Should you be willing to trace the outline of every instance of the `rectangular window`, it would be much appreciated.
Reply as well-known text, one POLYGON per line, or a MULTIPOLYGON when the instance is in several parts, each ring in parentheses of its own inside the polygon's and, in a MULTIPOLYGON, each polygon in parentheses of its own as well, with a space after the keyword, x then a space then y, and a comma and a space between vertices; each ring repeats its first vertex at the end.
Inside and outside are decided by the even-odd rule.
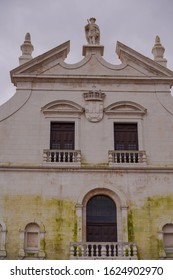
POLYGON ((137 151, 138 149, 138 137, 137 124, 133 123, 114 123, 114 149, 117 150, 132 150, 137 151))
POLYGON ((73 123, 65 123, 57 122, 53 122, 51 123, 50 142, 50 149, 54 149, 67 150, 67 149, 74 150, 75 142, 74 143, 75 128, 75 124, 73 123))
POLYGON ((31 248, 33 249, 37 248, 38 250, 38 232, 28 232, 27 235, 27 245, 26 243, 27 249, 31 249, 31 248))

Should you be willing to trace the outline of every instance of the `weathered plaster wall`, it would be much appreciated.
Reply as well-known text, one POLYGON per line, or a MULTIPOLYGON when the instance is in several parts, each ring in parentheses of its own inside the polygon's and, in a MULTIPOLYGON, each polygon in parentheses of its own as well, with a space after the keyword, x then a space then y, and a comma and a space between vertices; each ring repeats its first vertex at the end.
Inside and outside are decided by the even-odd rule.
MULTIPOLYGON (((50 102, 57 100, 65 100, 75 102, 85 109, 85 102, 82 94, 87 91, 88 84, 81 81, 80 88, 74 83, 66 84, 66 89, 60 89, 61 85, 57 83, 48 86, 46 83, 33 85, 30 84, 30 88, 34 87, 31 91, 27 102, 20 109, 3 121, 0 122, 0 132, 2 136, 0 143, 1 163, 12 164, 16 163, 31 164, 42 164, 43 160, 43 149, 50 149, 50 125, 51 121, 72 121, 76 123, 76 128, 78 131, 78 136, 75 140, 75 149, 81 150, 82 158, 85 163, 108 163, 108 150, 114 150, 113 125, 114 122, 136 122, 140 127, 139 132, 139 150, 146 150, 148 164, 173 164, 172 155, 173 148, 172 137, 173 124, 172 120, 173 114, 171 107, 173 107, 173 99, 170 94, 168 86, 161 85, 159 89, 152 85, 141 85, 104 84, 100 83, 96 86, 103 91, 106 95, 104 102, 104 109, 114 103, 121 101, 129 101, 134 102, 144 107, 147 111, 144 116, 124 115, 115 115, 110 117, 105 112, 103 119, 97 123, 92 123, 87 120, 84 113, 77 117, 58 114, 47 118, 40 109, 50 102)), ((19 89, 17 95, 27 95, 29 90, 19 89)), ((15 99, 17 103, 19 97, 15 99)))
POLYGON ((69 240, 76 240, 76 222, 74 202, 73 201, 69 201, 54 199, 46 199, 40 196, 28 195, 19 195, 13 196, 7 195, 1 198, 0 205, 4 212, 2 216, 8 230, 6 242, 7 259, 17 259, 19 254, 20 246, 20 236, 19 238, 20 230, 24 229, 27 224, 33 222, 42 221, 44 225, 45 229, 45 243, 46 259, 69 259, 69 240))
POLYGON ((141 259, 159 259, 160 253, 163 249, 163 240, 160 241, 159 234, 162 229, 161 224, 162 226, 168 223, 172 223, 173 221, 172 217, 173 211, 172 212, 173 206, 173 194, 165 196, 159 196, 148 197, 144 202, 143 207, 136 207, 135 205, 131 205, 130 207, 128 219, 129 223, 129 240, 137 242, 138 246, 138 257, 141 259))
POLYGON ((117 194, 122 193, 126 199, 128 208, 128 233, 129 241, 137 242, 139 258, 144 259, 158 259, 161 243, 159 239, 159 232, 166 223, 173 222, 173 193, 172 188, 173 174, 156 172, 146 174, 145 170, 137 173, 126 171, 97 171, 91 172, 87 169, 79 172, 77 170, 69 171, 55 171, 49 172, 36 170, 28 172, 23 170, 22 172, 16 171, 8 171, 2 172, 0 206, 1 212, 1 216, 7 228, 7 240, 6 247, 9 259, 13 259, 17 258, 19 250, 19 233, 20 229, 24 229, 27 223, 41 221, 45 228, 45 244, 46 258, 51 259, 63 259, 69 258, 69 245, 71 241, 77 241, 77 229, 83 225, 77 225, 76 204, 80 202, 79 200, 89 192, 97 188, 108 189, 117 194))

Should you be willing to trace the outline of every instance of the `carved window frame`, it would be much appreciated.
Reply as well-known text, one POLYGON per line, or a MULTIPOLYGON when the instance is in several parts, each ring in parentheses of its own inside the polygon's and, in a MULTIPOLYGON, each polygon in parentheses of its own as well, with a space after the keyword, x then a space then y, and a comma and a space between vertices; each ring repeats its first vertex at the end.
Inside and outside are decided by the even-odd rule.
POLYGON ((24 246, 25 253, 26 252, 31 252, 36 253, 34 252, 38 253, 40 249, 40 230, 39 226, 35 223, 31 223, 27 225, 25 229, 24 246), (37 235, 36 239, 37 237, 37 245, 35 246, 30 246, 28 245, 30 237, 28 237, 32 234, 36 234, 37 235))
POLYGON ((81 115, 83 114, 84 110, 80 105, 72 101, 66 100, 56 100, 51 102, 44 106, 41 110, 45 118, 45 124, 44 128, 45 132, 44 137, 44 149, 48 149, 50 146, 50 127, 52 122, 73 122, 75 126, 75 150, 80 150, 80 145, 81 147, 80 140, 80 123, 81 115))
POLYGON ((159 258, 162 259, 166 259, 170 257, 172 258, 173 256, 173 246, 169 247, 171 248, 166 248, 164 244, 165 242, 164 243, 165 234, 171 234, 173 239, 173 221, 170 219, 171 220, 166 222, 168 223, 160 223, 159 228, 158 234, 159 246, 159 258), (167 231, 166 229, 165 231, 166 226, 171 226, 172 228, 172 230, 167 231))
POLYGON ((80 196, 80 197, 77 204, 76 205, 77 225, 77 236, 78 242, 86 242, 86 206, 88 201, 93 197, 97 195, 104 195, 110 197, 114 202, 116 206, 117 212, 117 238, 118 242, 128 242, 128 208, 126 200, 123 194, 117 189, 118 190, 114 190, 103 188, 95 188, 97 189, 92 189, 86 193, 80 196))
POLYGON ((19 259, 45 259, 46 254, 45 251, 45 232, 43 224, 38 222, 33 221, 26 224, 22 230, 21 228, 19 232, 20 234, 20 244, 19 255, 19 259), (32 247, 27 247, 27 234, 30 233, 38 233, 38 247, 30 248, 32 247), (35 227, 35 229, 33 231, 32 228, 33 224, 35 227), (36 229, 37 227, 37 231, 36 229))
POLYGON ((109 140, 108 147, 109 145, 109 150, 114 150, 114 123, 132 123, 137 124, 138 132, 138 149, 143 151, 144 149, 145 151, 144 129, 143 124, 143 120, 147 112, 147 109, 140 105, 134 102, 130 101, 121 101, 114 103, 110 104, 106 109, 105 107, 105 116, 106 114, 108 121, 109 119, 108 126, 109 131, 108 134, 110 135, 109 140))

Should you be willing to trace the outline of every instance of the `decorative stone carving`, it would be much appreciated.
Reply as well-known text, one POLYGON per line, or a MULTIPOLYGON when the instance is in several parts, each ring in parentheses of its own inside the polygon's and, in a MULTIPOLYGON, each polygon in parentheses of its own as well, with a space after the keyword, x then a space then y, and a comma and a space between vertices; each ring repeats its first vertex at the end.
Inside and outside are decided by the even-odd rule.
POLYGON ((104 93, 100 90, 94 90, 96 89, 87 92, 83 95, 86 102, 85 105, 85 115, 87 119, 91 122, 98 122, 102 120, 103 116, 103 102, 105 97, 105 93, 104 93))
POLYGON ((32 53, 34 49, 33 45, 31 43, 31 38, 30 33, 26 33, 24 42, 21 46, 22 56, 19 57, 19 61, 20 65, 21 65, 32 59, 32 53))
POLYGON ((96 24, 95 23, 96 19, 95 18, 91 18, 88 20, 88 24, 85 27, 85 33, 88 44, 93 44, 91 45, 95 44, 98 45, 100 44, 100 30, 98 25, 96 24))
POLYGON ((167 65, 167 61, 164 57, 165 48, 162 46, 161 41, 159 36, 157 35, 155 39, 155 44, 153 48, 152 47, 152 52, 154 57, 154 61, 155 61, 162 65, 166 67, 167 65))
POLYGON ((51 102, 46 105, 41 109, 45 116, 50 117, 64 114, 67 115, 80 115, 82 114, 84 109, 78 104, 74 102, 67 100, 56 100, 52 102, 51 102))

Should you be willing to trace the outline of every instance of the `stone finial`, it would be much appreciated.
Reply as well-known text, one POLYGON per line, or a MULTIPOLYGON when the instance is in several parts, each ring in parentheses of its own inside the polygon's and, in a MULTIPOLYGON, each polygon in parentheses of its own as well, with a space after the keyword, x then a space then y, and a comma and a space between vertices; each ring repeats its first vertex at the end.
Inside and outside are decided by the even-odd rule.
POLYGON ((21 65, 28 61, 32 59, 32 53, 34 49, 33 45, 31 43, 31 38, 30 33, 26 33, 24 42, 21 46, 22 55, 19 58, 19 64, 21 65))
POLYGON ((155 39, 155 44, 153 48, 152 47, 152 52, 154 57, 154 61, 155 61, 165 67, 167 67, 167 61, 164 57, 165 48, 162 45, 160 39, 161 38, 157 35, 155 39))
POLYGON ((88 23, 85 27, 85 33, 88 44, 95 45, 99 45, 100 43, 100 31, 99 26, 95 23, 96 21, 96 19, 92 17, 88 21, 87 19, 88 23))

